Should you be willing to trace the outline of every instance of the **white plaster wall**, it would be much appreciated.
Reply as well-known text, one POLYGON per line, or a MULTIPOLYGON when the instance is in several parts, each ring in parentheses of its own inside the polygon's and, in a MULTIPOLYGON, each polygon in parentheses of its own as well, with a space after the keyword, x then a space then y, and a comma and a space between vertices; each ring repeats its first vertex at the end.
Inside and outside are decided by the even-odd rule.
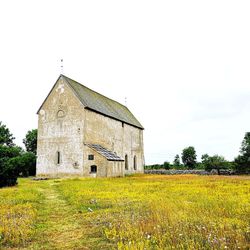
POLYGON ((83 171, 83 139, 84 117, 84 110, 82 105, 76 97, 68 85, 65 83, 63 78, 59 78, 52 91, 43 105, 39 113, 38 129, 37 164, 37 175, 52 176, 77 175, 82 175, 83 171), (57 164, 57 151, 59 151, 61 155, 61 164, 57 164), (62 117, 58 117, 58 111, 62 111, 64 112, 62 117))
MULTIPOLYGON (((129 155, 128 156, 128 170, 125 171, 125 174, 132 173, 138 173, 144 171, 144 160, 143 137, 143 130, 139 129, 135 127, 110 118, 86 109, 85 110, 85 116, 84 139, 85 143, 90 143, 99 144, 114 152, 119 156, 125 159, 125 154, 129 155), (136 155, 137 161, 137 170, 134 170, 133 161, 133 157, 136 155)), ((124 162, 122 168, 125 169, 124 162)))

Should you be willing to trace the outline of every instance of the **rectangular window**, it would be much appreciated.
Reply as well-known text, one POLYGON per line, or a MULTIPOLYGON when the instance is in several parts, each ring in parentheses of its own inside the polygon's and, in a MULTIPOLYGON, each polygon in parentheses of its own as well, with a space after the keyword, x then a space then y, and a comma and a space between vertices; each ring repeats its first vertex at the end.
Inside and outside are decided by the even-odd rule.
POLYGON ((88 160, 94 160, 94 155, 88 155, 88 160))
POLYGON ((57 153, 57 164, 60 164, 61 162, 61 156, 59 150, 57 153))

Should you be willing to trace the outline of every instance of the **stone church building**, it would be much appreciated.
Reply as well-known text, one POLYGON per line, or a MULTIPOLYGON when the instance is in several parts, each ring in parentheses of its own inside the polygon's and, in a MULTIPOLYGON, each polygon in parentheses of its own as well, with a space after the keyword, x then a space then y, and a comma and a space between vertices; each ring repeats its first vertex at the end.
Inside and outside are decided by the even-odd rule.
POLYGON ((143 129, 143 127, 130 111, 127 107, 94 91, 71 79, 61 74, 38 111, 39 118, 38 123, 37 164, 37 176, 59 177, 62 176, 85 176, 102 177, 121 176, 132 173, 140 173, 144 171, 143 129))

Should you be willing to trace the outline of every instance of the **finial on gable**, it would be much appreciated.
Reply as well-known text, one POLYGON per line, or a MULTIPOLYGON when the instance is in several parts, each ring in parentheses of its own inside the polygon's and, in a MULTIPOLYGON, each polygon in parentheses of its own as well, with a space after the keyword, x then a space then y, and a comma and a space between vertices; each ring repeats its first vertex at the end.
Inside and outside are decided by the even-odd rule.
POLYGON ((61 74, 63 74, 63 59, 61 59, 61 74))

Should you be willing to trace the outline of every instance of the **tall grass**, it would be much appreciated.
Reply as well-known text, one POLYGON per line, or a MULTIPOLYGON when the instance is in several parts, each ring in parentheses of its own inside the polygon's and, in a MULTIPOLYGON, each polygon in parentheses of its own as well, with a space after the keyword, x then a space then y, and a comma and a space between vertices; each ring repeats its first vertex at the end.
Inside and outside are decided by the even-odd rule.
POLYGON ((36 213, 37 209, 36 208, 37 204, 41 199, 41 195, 37 188, 30 180, 26 179, 19 179, 19 185, 15 187, 5 188, 0 189, 0 249, 2 245, 3 246, 26 246, 36 231, 34 229, 35 223, 36 213))
POLYGON ((123 249, 244 249, 250 248, 250 183, 248 177, 195 176, 137 176, 126 178, 104 179, 64 180, 59 186, 59 190, 70 203, 75 205, 83 214, 84 218, 108 241, 113 244, 114 248, 123 249))
POLYGON ((66 248, 67 242, 58 241, 57 237, 67 236, 66 228, 71 229, 69 233, 74 239, 69 246, 74 246, 74 249, 180 249, 250 249, 250 177, 198 176, 191 175, 177 176, 138 175, 130 177, 94 179, 86 178, 76 179, 52 180, 40 182, 35 182, 28 179, 19 179, 19 186, 0 189, 0 249, 8 247, 31 249, 49 249, 49 243, 46 247, 43 242, 51 242, 59 249, 66 248), (61 209, 55 208, 56 204, 67 204, 61 209), (68 209, 64 214, 62 209, 68 209), (58 222, 65 219, 65 223, 58 222), (50 234, 45 233, 50 229, 50 234), (62 216, 68 216, 67 220, 62 216), (48 239, 42 239, 47 235, 48 239), (48 228, 52 224, 53 228, 48 228))

